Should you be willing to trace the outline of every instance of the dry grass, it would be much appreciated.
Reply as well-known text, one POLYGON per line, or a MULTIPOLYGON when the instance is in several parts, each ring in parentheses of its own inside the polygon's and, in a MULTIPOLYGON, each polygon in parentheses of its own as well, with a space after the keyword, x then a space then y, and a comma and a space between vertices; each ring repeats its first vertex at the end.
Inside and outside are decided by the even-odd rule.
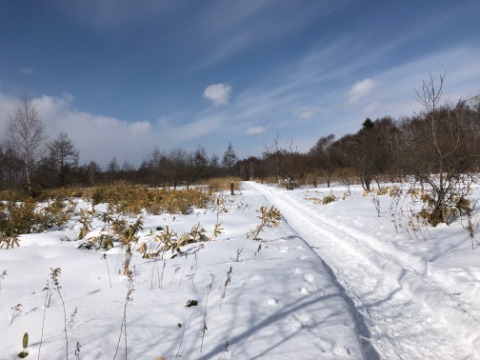
POLYGON ((93 189, 91 197, 93 204, 108 203, 110 212, 119 213, 139 214, 142 210, 155 214, 159 214, 163 212, 187 214, 193 208, 205 208, 213 199, 212 195, 197 189, 179 190, 154 189, 139 185, 134 185, 123 182, 119 182, 112 185, 106 186, 99 186, 93 189))
POLYGON ((240 190, 240 186, 241 178, 237 177, 223 177, 221 178, 214 178, 206 180, 206 184, 211 192, 217 192, 230 190, 230 184, 233 180, 234 185, 234 189, 235 191, 239 191, 240 190))

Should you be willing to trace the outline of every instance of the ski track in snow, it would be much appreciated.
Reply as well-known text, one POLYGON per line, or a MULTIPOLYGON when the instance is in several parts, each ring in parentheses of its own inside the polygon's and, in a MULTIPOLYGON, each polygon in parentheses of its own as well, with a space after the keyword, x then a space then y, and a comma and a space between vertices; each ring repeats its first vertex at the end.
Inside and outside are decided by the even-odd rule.
POLYGON ((360 231, 344 223, 338 223, 310 209, 296 200, 285 190, 247 182, 244 186, 253 188, 265 195, 269 202, 278 208, 287 222, 321 258, 352 310, 352 314, 356 322, 356 329, 361 340, 366 359, 465 359, 480 358, 479 328, 480 322, 478 311, 453 293, 450 286, 456 282, 455 275, 434 267, 419 257, 405 252, 371 235, 360 231))

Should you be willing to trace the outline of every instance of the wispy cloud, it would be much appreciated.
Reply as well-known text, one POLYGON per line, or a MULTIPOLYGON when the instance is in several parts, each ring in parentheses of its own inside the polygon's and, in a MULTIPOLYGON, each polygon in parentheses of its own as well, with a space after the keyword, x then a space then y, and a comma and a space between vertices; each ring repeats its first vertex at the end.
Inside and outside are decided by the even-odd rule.
POLYGON ((54 3, 63 10, 64 14, 71 17, 72 21, 77 21, 91 28, 102 31, 118 31, 121 27, 134 25, 152 19, 159 21, 167 19, 170 15, 176 11, 180 11, 184 5, 182 1, 169 1, 143 0, 140 7, 138 3, 127 0, 104 0, 100 1, 94 0, 84 0, 80 1, 67 3, 60 0, 54 3))
POLYGON ((264 133, 266 129, 262 126, 255 126, 253 127, 249 127, 246 131, 245 133, 248 135, 258 135, 264 133))
POLYGON ((24 75, 28 75, 34 73, 34 72, 33 68, 29 67, 24 67, 26 68, 21 68, 19 71, 20 73, 24 75))
POLYGON ((294 111, 293 115, 297 118, 302 120, 306 120, 314 118, 323 113, 325 113, 324 109, 320 107, 303 107, 294 111))
POLYGON ((283 2, 280 7, 277 2, 260 0, 248 0, 239 2, 216 2, 212 5, 202 7, 200 15, 192 19, 191 31, 195 31, 198 38, 209 51, 205 59, 201 61, 199 68, 210 66, 242 52, 249 48, 255 48, 265 43, 280 41, 287 36, 307 26, 314 21, 319 21, 341 7, 348 5, 348 2, 329 1, 315 2, 307 2, 300 5, 293 3, 283 2))
POLYGON ((349 89, 348 94, 348 103, 353 104, 357 102, 361 99, 364 98, 373 92, 377 88, 379 84, 375 81, 371 79, 367 78, 357 82, 349 89))
POLYGON ((204 98, 212 102, 215 106, 226 105, 229 103, 231 91, 232 91, 232 86, 228 85, 220 83, 221 84, 213 84, 206 87, 203 94, 204 98))

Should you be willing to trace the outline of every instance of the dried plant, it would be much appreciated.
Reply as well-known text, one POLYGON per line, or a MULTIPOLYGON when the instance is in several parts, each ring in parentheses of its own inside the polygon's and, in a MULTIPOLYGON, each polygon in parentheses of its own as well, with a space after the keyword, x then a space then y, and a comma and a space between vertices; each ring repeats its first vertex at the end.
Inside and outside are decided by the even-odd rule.
POLYGON ((262 248, 262 244, 260 243, 255 252, 252 258, 253 259, 255 259, 258 255, 262 248))
POLYGON ((18 236, 19 235, 7 235, 5 232, 1 231, 0 234, 0 249, 4 248, 5 249, 10 249, 21 246, 20 245, 20 240, 18 236))
POLYGON ((182 332, 182 334, 177 352, 174 359, 177 359, 181 357, 180 354, 179 356, 180 351, 183 341, 185 333, 186 327, 186 323, 182 323, 184 324, 179 324, 179 327, 183 329, 182 332))
POLYGON ((122 226, 118 228, 118 239, 120 243, 121 247, 125 247, 125 256, 124 269, 123 274, 128 276, 131 272, 129 267, 132 256, 132 243, 137 243, 138 239, 137 232, 143 229, 143 220, 140 216, 134 223, 129 226, 122 226))
POLYGON ((75 350, 74 355, 75 355, 75 359, 78 360, 80 359, 80 355, 81 347, 80 343, 77 341, 75 350))
POLYGON ((112 285, 110 273, 108 265, 107 255, 108 254, 104 253, 101 258, 101 259, 105 260, 105 261, 107 272, 108 277, 109 281, 110 288, 112 288, 112 285))
POLYGON ((203 321, 202 334, 202 338, 201 343, 200 352, 202 352, 204 341, 205 334, 208 329, 206 321, 207 316, 208 302, 209 294, 213 287, 213 284, 215 277, 213 274, 210 274, 211 279, 209 284, 206 286, 205 293, 206 293, 205 300, 205 307, 203 321))
POLYGON ((227 340, 224 345, 223 350, 219 357, 216 359, 219 360, 229 351, 229 341, 227 340))
POLYGON ((220 306, 220 310, 222 306, 222 302, 226 295, 228 285, 231 283, 231 276, 233 272, 233 267, 230 267, 229 271, 227 273, 227 278, 224 284, 224 289, 221 297, 220 306))
POLYGON ((5 270, 1 273, 0 274, 0 292, 2 288, 1 285, 1 280, 5 279, 5 278, 7 275, 7 270, 5 270))
POLYGON ((372 201, 375 207, 378 217, 382 216, 381 215, 380 201, 378 196, 374 195, 372 197, 372 201))
POLYGON ((192 272, 194 270, 196 271, 198 267, 199 251, 202 249, 204 249, 204 244, 200 244, 198 248, 194 251, 194 262, 191 268, 192 272))
POLYGON ((45 292, 45 298, 44 303, 42 324, 41 333, 41 337, 39 345, 38 359, 40 359, 40 355, 43 342, 44 331, 46 318, 46 311, 50 306, 53 292, 55 291, 59 294, 63 307, 64 313, 65 325, 64 329, 66 342, 67 356, 66 358, 68 359, 68 342, 67 325, 65 304, 62 296, 60 290, 59 280, 58 279, 61 273, 61 268, 51 268, 50 277, 43 291, 45 292))
POLYGON ((211 200, 211 195, 196 189, 183 190, 179 191, 168 191, 164 189, 152 189, 139 185, 135 185, 124 182, 117 182, 108 186, 100 186, 95 189, 92 195, 92 201, 94 204, 105 203, 109 204, 109 210, 120 213, 127 214, 137 214, 144 209, 154 214, 158 214, 163 211, 171 213, 179 213, 186 214, 190 212, 193 207, 201 208, 205 208, 211 200))
MULTIPOLYGON (((177 233, 173 232, 167 225, 160 235, 157 235, 154 239, 155 242, 161 242, 154 253, 144 253, 144 257, 150 258, 157 256, 162 252, 169 251, 170 249, 172 253, 176 253, 172 256, 175 257, 179 254, 183 254, 181 250, 181 247, 192 243, 196 243, 208 241, 210 239, 205 235, 206 231, 200 224, 195 224, 189 232, 184 233, 179 239, 177 233)), ((141 244, 140 248, 141 252, 146 251, 147 245, 141 244)))
POLYGON ((479 222, 477 221, 475 225, 474 224, 472 217, 472 213, 475 208, 476 203, 467 213, 467 223, 466 225, 462 223, 462 225, 467 232, 469 237, 471 241, 472 250, 476 247, 480 245, 480 244, 479 240, 475 236, 477 232, 479 226, 479 222))
POLYGON ((69 356, 69 345, 67 327, 67 315, 66 311, 65 302, 61 292, 61 287, 59 283, 59 277, 61 273, 61 268, 57 267, 59 268, 51 268, 50 279, 51 277, 51 284, 53 284, 53 290, 57 292, 60 298, 62 304, 64 316, 64 332, 65 336, 66 352, 66 359, 68 360, 69 356))
POLYGON ((38 203, 30 197, 28 197, 20 201, 13 200, 5 202, 0 202, 0 248, 10 249, 20 245, 19 235, 28 233, 41 232, 52 227, 52 220, 48 214, 39 210, 38 203))
POLYGON ((217 222, 214 227, 213 233, 211 239, 212 240, 218 238, 219 235, 222 234, 224 229, 223 230, 222 224, 224 223, 220 222, 217 222))
POLYGON ((15 318, 19 317, 21 315, 22 311, 22 303, 21 305, 20 303, 16 305, 11 307, 11 313, 10 324, 12 324, 15 318))
POLYGON ((241 249, 237 249, 236 254, 236 256, 235 257, 231 257, 230 260, 234 262, 241 262, 244 260, 240 257, 242 257, 243 249, 242 247, 241 249))
POLYGON ((92 217, 93 213, 91 211, 84 209, 82 209, 79 214, 79 218, 78 222, 83 225, 82 226, 79 233, 78 238, 80 240, 85 238, 85 237, 92 229, 91 225, 92 221, 92 217))
POLYGON ((248 237, 252 237, 255 240, 262 240, 258 236, 261 231, 263 231, 264 227, 276 227, 280 225, 281 219, 281 214, 275 206, 271 206, 269 210, 266 206, 261 206, 260 211, 261 215, 257 217, 261 220, 261 224, 257 226, 254 230, 252 230, 248 237))
POLYGON ((127 325, 127 308, 129 303, 133 301, 132 294, 134 290, 134 282, 133 275, 129 273, 128 278, 128 286, 124 304, 123 313, 123 318, 117 345, 115 353, 113 359, 115 359, 117 355, 120 345, 123 333, 124 334, 125 354, 125 359, 127 359, 128 350, 127 325))
POLYGON ((61 194, 57 194, 53 200, 45 207, 41 211, 44 217, 48 222, 47 227, 62 226, 66 224, 70 220, 74 214, 75 206, 74 202, 72 201, 65 202, 61 194))

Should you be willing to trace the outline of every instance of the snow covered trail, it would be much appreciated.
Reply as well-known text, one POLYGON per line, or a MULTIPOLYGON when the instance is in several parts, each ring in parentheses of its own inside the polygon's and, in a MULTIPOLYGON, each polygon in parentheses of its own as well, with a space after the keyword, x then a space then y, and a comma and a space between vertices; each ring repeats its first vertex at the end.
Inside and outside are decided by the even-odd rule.
MULTIPOLYGON (((314 211, 292 195, 293 192, 249 182, 244 187, 255 189, 266 196, 269 201, 278 208, 287 222, 311 247, 317 253, 331 273, 349 304, 355 308, 353 314, 357 314, 357 332, 375 348, 377 352, 370 352, 371 359, 377 356, 384 359, 480 359, 479 320, 478 311, 462 301, 449 287, 453 280, 447 272, 435 269, 427 262, 411 254, 402 251, 370 233, 363 232, 345 222, 337 223, 318 212, 314 211)), ((368 349, 364 342, 363 346, 368 356, 368 349)))

